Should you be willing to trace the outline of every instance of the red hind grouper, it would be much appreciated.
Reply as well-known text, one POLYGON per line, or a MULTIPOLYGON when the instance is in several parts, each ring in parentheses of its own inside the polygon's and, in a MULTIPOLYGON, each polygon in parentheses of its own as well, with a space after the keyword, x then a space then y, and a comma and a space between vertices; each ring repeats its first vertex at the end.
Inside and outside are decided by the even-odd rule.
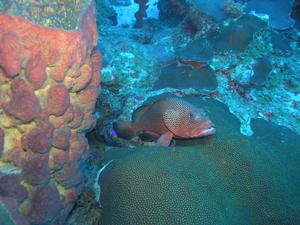
POLYGON ((151 104, 142 106, 135 110, 132 116, 132 122, 114 122, 114 128, 118 137, 129 139, 131 139, 136 136, 140 136, 149 137, 153 139, 157 139, 157 146, 168 146, 173 138, 185 139, 198 137, 211 135, 215 133, 215 128, 203 110, 198 108, 183 100, 175 97, 166 97, 156 101, 151 104))

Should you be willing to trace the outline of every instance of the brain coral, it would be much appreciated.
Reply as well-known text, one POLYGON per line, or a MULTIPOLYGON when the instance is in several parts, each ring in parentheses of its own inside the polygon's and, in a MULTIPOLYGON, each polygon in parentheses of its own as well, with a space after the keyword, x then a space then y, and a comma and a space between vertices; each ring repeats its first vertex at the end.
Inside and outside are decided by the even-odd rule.
POLYGON ((14 204, 15 211, 12 216, 16 218, 18 213, 32 224, 63 224, 83 186, 83 178, 79 163, 88 153, 89 147, 84 134, 95 125, 94 107, 99 90, 101 55, 96 48, 98 36, 94 14, 95 8, 94 2, 89 0, 77 2, 73 0, 63 1, 52 1, 48 4, 36 3, 29 1, 13 1, 7 0, 0 3, 0 183, 0 197, 7 198, 8 205, 14 204))
MULTIPOLYGON (((219 103, 210 101, 200 103, 209 113, 217 128, 217 134, 208 138, 193 140, 188 143, 191 147, 157 148, 144 148, 130 151, 126 157, 115 160, 100 178, 102 193, 101 197, 102 213, 102 224, 108 225, 117 224, 127 225, 142 224, 148 225, 181 224, 189 225, 202 224, 297 224, 300 219, 300 189, 299 161, 300 157, 298 136, 282 128, 263 123, 259 121, 254 121, 253 125, 257 134, 252 137, 244 137, 239 134, 239 123, 228 111, 224 106, 219 103)), ((125 149, 113 149, 110 155, 114 155, 118 151, 124 153, 125 149)), ((177 145, 187 144, 185 142, 181 142, 177 145)), ((107 159, 111 159, 108 152, 107 159)))

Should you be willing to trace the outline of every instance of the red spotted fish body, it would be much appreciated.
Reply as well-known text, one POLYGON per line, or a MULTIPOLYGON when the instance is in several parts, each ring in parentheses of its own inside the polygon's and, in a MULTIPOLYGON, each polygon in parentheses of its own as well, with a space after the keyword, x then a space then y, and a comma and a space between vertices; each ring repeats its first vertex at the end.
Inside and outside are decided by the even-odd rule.
POLYGON ((118 136, 122 138, 130 139, 142 133, 157 139, 157 145, 164 146, 168 146, 173 138, 193 138, 215 134, 215 129, 211 121, 209 120, 204 111, 181 99, 174 97, 167 97, 158 100, 149 105, 142 106, 133 112, 132 122, 115 122, 114 127, 118 136))

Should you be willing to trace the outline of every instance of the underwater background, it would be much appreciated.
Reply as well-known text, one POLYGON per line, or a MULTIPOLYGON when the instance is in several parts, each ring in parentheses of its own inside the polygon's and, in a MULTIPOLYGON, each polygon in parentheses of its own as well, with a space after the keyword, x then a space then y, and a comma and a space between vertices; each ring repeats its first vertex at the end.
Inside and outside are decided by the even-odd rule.
POLYGON ((290 0, 91 0, 1 0, 0 5, 0 224, 33 224, 37 225, 56 224, 81 225, 245 225, 296 225, 300 223, 300 0, 290 0), (189 108, 194 116, 196 109, 204 110, 205 115, 199 119, 208 126, 200 125, 202 131, 208 131, 211 125, 216 131, 203 136, 179 135, 186 129, 183 117, 174 117, 185 113, 172 101, 160 108, 158 100, 178 98, 197 108, 189 108), (171 123, 179 127, 166 142, 164 133, 157 133, 154 127, 166 122, 164 112, 171 109, 171 123), (129 133, 143 124, 142 128, 131 137, 129 133))

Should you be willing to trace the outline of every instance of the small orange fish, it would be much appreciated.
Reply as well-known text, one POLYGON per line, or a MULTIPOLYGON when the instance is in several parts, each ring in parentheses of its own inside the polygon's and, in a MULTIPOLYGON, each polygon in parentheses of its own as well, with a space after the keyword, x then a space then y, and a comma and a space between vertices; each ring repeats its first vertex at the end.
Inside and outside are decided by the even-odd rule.
POLYGON ((186 60, 179 58, 178 57, 177 62, 179 65, 183 65, 192 66, 193 68, 200 69, 208 65, 206 62, 202 62, 191 60, 186 60))
POLYGON ((166 97, 156 101, 149 105, 144 105, 135 110, 132 116, 132 122, 115 122, 113 125, 115 131, 118 137, 127 139, 131 139, 136 136, 149 137, 153 139, 157 139, 157 146, 168 146, 173 138, 180 138, 185 139, 211 135, 215 133, 215 128, 203 110, 198 108, 183 100, 175 97, 166 97))

